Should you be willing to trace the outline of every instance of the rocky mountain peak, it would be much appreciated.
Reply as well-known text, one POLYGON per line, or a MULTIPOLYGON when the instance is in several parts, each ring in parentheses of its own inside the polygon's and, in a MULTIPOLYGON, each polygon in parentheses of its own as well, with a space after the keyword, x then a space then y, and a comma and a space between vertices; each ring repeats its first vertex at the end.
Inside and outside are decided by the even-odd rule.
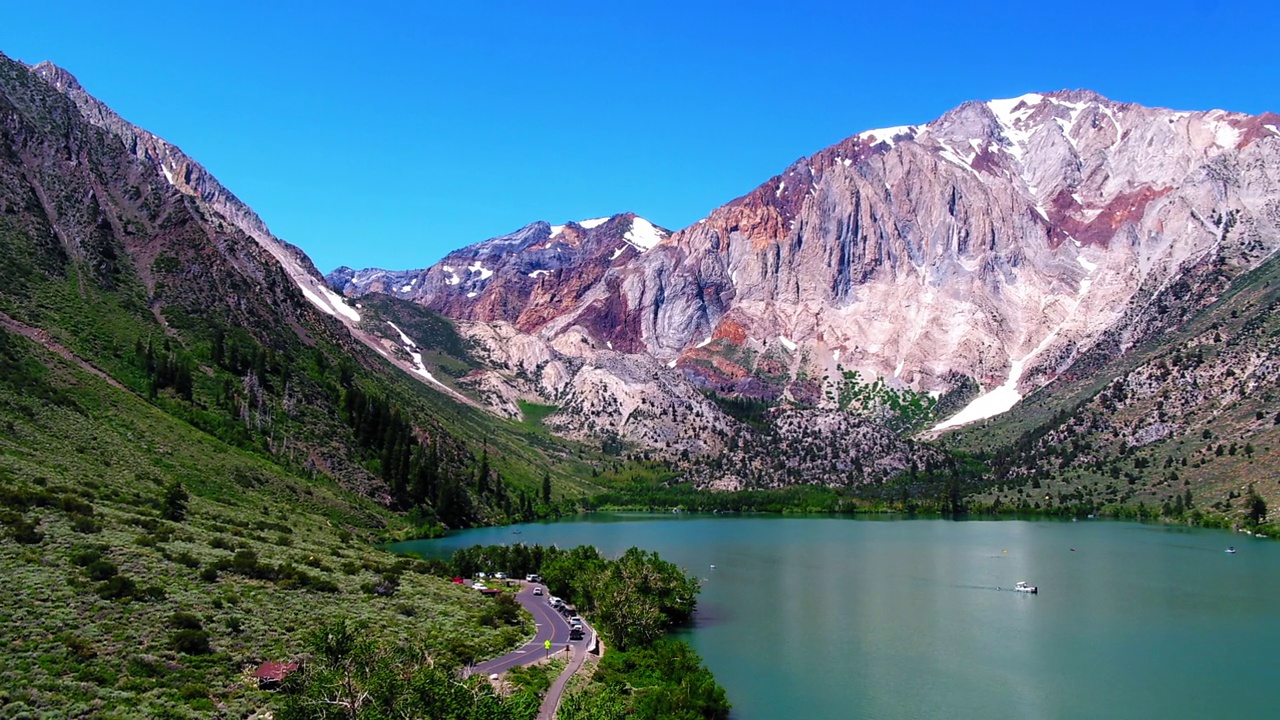
MULTIPOLYGON (((1212 254, 1247 252, 1246 267, 1280 244, 1274 203, 1280 194, 1280 128, 1271 114, 1256 117, 1220 111, 1180 112, 1116 102, 1088 90, 1066 90, 964 104, 930 123, 864 131, 803 159, 645 253, 629 256, 598 277, 544 278, 538 292, 562 300, 523 328, 550 336, 576 328, 603 346, 644 351, 681 368, 698 383, 718 389, 760 391, 763 375, 778 393, 798 378, 831 377, 847 369, 917 391, 946 393, 958 378, 1016 402, 1027 390, 1064 371, 1118 322, 1143 314, 1151 298, 1212 254), (1224 245, 1223 217, 1238 217, 1235 242, 1224 245)), ((1150 327, 1139 322, 1123 334, 1122 347, 1150 327)))
POLYGON ((83 91, 82 87, 72 73, 49 61, 43 61, 30 67, 31 71, 61 92, 74 91, 83 91))
POLYGON ((612 267, 619 266, 648 251, 669 237, 672 233, 628 211, 610 216, 555 224, 539 221, 512 232, 451 252, 433 266, 416 270, 388 270, 372 268, 356 271, 340 268, 328 275, 331 287, 351 298, 376 291, 416 302, 455 318, 482 321, 504 320, 524 329, 535 329, 556 316, 567 303, 575 302, 612 267))

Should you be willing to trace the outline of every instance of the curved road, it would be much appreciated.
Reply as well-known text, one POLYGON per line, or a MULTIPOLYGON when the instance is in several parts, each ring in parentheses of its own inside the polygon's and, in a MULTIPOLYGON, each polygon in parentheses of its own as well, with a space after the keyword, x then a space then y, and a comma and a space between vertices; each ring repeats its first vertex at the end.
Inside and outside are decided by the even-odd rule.
MULTIPOLYGON (((551 640, 551 653, 563 653, 567 645, 571 644, 569 639, 570 629, 566 619, 548 604, 546 596, 535 596, 532 589, 537 585, 523 582, 523 586, 516 596, 521 605, 533 615, 537 631, 533 640, 511 653, 480 663, 473 667, 472 673, 482 673, 486 675, 504 672, 513 667, 529 664, 547 657, 545 642, 551 640)), ((585 639, 572 644, 585 646, 585 639)))

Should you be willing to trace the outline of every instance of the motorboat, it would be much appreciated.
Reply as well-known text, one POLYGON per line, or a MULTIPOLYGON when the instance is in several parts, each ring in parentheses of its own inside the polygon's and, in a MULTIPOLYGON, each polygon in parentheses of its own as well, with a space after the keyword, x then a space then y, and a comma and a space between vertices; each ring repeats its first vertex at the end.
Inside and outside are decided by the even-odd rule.
POLYGON ((1227 548, 1225 552, 1229 554, 1235 554, 1237 550, 1233 547, 1235 546, 1231 546, 1227 548))
POLYGON ((1033 594, 1038 594, 1038 587, 1029 585, 1026 581, 1020 581, 1016 583, 1014 591, 1033 594))

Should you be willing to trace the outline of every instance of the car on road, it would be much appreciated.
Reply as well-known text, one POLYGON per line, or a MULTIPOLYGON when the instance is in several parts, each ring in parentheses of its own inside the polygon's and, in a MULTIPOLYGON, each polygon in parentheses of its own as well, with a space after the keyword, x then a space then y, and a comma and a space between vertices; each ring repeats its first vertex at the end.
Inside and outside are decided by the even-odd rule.
POLYGON ((529 574, 525 576, 527 582, 536 583, 540 583, 542 580, 539 574, 529 574))
POLYGON ((507 575, 503 572, 495 573, 494 578, 500 580, 507 580, 507 575))
POLYGON ((533 590, 533 595, 536 596, 542 596, 543 594, 543 589, 540 587, 535 587, 533 590))
POLYGON ((559 598, 555 596, 551 596, 548 598, 548 602, 552 607, 557 608, 561 607, 563 605, 563 601, 559 598))
POLYGON ((570 641, 576 641, 584 639, 584 631, 582 626, 578 625, 571 628, 570 633, 570 641))
POLYGON ((576 615, 569 618, 569 624, 572 626, 576 625, 579 626, 583 625, 583 621, 581 617, 576 615))

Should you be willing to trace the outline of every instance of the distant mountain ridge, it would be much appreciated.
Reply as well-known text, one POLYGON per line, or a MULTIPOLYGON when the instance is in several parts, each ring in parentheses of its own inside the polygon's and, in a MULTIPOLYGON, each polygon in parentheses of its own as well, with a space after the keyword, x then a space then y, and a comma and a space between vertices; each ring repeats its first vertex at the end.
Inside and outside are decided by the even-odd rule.
POLYGON ((805 389, 795 384, 851 370, 917 391, 939 394, 974 385, 983 397, 957 420, 970 421, 1001 411, 1096 349, 1116 354, 1152 333, 1177 324, 1213 299, 1223 280, 1260 263, 1280 244, 1280 116, 1220 112, 1178 112, 1111 101, 1093 92, 1075 90, 964 104, 930 123, 862 132, 805 159, 645 252, 603 257, 607 244, 568 257, 544 275, 518 253, 495 254, 495 247, 529 249, 546 238, 550 228, 540 223, 457 252, 421 274, 337 271, 329 280, 346 295, 385 290, 464 321, 503 321, 547 341, 567 332, 580 333, 595 346, 648 355, 679 368, 700 387, 771 398, 805 389), (520 291, 475 264, 483 257, 523 258, 506 272, 520 291))
POLYGON ((540 220, 511 233, 448 253, 441 261, 423 270, 392 271, 373 268, 356 271, 342 266, 325 276, 332 288, 355 298, 368 292, 378 292, 419 303, 447 316, 463 320, 506 321, 523 331, 536 331, 578 301, 613 267, 621 266, 669 237, 671 232, 629 212, 617 215, 555 225, 540 220))

